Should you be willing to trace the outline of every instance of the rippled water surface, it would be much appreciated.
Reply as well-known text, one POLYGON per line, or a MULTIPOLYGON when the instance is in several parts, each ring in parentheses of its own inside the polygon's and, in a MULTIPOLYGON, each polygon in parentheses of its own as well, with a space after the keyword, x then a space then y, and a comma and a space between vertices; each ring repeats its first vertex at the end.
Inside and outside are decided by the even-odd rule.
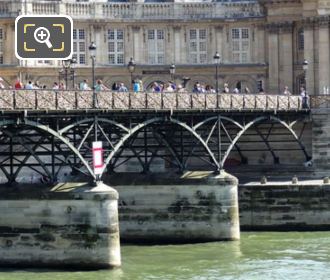
POLYGON ((243 233, 239 242, 225 242, 189 245, 153 246, 122 246, 122 257, 123 265, 121 269, 83 272, 54 271, 40 270, 1 270, 0 279, 16 280, 54 280, 58 279, 71 280, 103 280, 107 279, 115 280, 130 279, 134 280, 161 279, 211 279, 222 279, 226 280, 235 279, 274 279, 279 280, 286 279, 313 280, 330 279, 330 258, 329 254, 330 244, 330 232, 290 233, 279 233, 249 232, 243 233))

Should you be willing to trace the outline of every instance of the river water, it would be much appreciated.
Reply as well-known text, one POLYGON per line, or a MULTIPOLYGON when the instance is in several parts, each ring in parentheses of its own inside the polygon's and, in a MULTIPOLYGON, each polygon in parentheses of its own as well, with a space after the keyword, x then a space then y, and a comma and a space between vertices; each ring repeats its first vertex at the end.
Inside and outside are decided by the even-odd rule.
POLYGON ((201 244, 160 246, 122 246, 122 257, 123 265, 120 269, 92 271, 74 271, 20 270, 0 270, 0 279, 17 280, 88 280, 146 280, 150 279, 178 280, 182 279, 205 280, 221 279, 226 280, 233 279, 255 280, 259 279, 268 280, 273 279, 280 280, 303 279, 314 280, 330 279, 330 232, 291 232, 287 233, 283 232, 278 233, 268 232, 246 232, 241 234, 241 240, 236 242, 221 242, 201 244))

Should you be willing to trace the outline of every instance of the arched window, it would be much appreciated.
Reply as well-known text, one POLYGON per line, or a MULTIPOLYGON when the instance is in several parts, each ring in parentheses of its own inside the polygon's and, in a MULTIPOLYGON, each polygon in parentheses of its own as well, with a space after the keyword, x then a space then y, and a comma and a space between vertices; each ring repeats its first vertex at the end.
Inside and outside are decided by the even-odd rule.
POLYGON ((304 38, 304 30, 302 27, 300 30, 299 28, 298 34, 298 38, 297 42, 298 46, 298 50, 300 51, 304 50, 305 41, 304 38))

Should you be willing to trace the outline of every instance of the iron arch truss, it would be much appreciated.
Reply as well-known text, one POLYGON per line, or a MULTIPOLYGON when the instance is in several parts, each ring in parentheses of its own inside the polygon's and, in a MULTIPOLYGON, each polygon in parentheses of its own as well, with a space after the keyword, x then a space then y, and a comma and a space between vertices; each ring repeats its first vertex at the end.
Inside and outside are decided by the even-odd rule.
POLYGON ((300 151, 305 160, 310 160, 309 151, 303 141, 303 135, 306 128, 305 116, 290 114, 286 115, 264 114, 260 115, 252 114, 213 113, 203 114, 196 111, 171 114, 161 112, 152 114, 137 112, 133 114, 121 112, 115 113, 104 112, 103 114, 73 114, 15 117, 3 118, 0 122, 0 169, 8 181, 14 181, 23 168, 28 168, 51 181, 56 181, 63 168, 68 168, 74 173, 80 172, 98 181, 106 173, 113 172, 131 160, 135 160, 140 165, 140 171, 149 172, 156 158, 160 158, 167 168, 175 168, 181 171, 188 169, 203 167, 209 170, 219 171, 225 167, 231 154, 237 155, 240 165, 249 163, 249 151, 245 146, 252 145, 256 151, 262 146, 268 151, 276 165, 280 162, 279 150, 274 143, 278 143, 281 139, 288 141, 300 151), (93 170, 92 141, 102 141, 104 151, 104 165, 100 175, 96 175, 93 170), (271 137, 279 137, 275 142, 271 137))

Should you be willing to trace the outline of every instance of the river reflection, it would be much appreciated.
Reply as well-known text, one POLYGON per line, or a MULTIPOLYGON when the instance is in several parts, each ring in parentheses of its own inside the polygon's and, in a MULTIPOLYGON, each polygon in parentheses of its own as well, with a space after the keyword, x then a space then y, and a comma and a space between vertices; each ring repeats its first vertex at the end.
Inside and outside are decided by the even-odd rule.
POLYGON ((31 279, 44 280, 57 279, 74 280, 94 280, 98 279, 107 280, 130 280, 163 279, 167 280, 192 279, 204 280, 222 279, 227 280, 246 279, 300 279, 329 279, 330 271, 330 259, 329 252, 330 232, 318 232, 300 233, 296 232, 286 233, 279 233, 250 232, 241 234, 241 240, 234 242, 223 242, 188 245, 154 246, 122 246, 122 252, 123 268, 110 271, 106 270, 82 272, 32 270, 1 270, 0 279, 17 280, 31 279))

